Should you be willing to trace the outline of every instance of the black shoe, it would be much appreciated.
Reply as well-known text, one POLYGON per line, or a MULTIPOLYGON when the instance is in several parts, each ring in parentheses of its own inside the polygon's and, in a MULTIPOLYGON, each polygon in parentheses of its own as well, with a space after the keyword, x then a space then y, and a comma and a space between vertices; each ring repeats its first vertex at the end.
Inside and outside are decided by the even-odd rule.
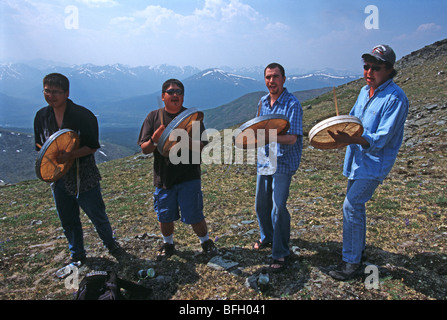
POLYGON ((357 277, 361 275, 363 269, 362 264, 358 263, 359 264, 354 264, 348 263, 343 261, 343 262, 336 267, 336 269, 329 272, 329 275, 333 278, 337 280, 344 281, 352 279, 357 277))
POLYGON ((110 254, 118 260, 123 259, 126 255, 126 251, 121 247, 119 243, 115 241, 112 245, 107 247, 109 251, 110 254))
POLYGON ((172 256, 175 252, 175 244, 163 243, 162 247, 158 250, 157 255, 157 260, 160 261, 164 259, 164 258, 168 258, 172 256))
POLYGON ((213 256, 217 254, 218 253, 218 249, 215 247, 214 242, 210 239, 209 239, 201 244, 203 251, 203 253, 209 256, 213 256))

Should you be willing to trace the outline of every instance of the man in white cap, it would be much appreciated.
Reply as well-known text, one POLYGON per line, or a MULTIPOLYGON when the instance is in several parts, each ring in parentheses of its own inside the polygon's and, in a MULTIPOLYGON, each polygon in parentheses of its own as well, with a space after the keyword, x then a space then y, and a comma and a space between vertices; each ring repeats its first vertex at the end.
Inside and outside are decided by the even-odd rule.
POLYGON ((393 166, 403 139, 404 125, 408 112, 409 102, 403 90, 393 82, 393 78, 397 73, 394 68, 396 56, 393 50, 387 45, 377 45, 370 52, 362 55, 364 63, 364 78, 367 84, 361 90, 357 100, 349 115, 358 117, 361 121, 364 129, 362 136, 354 137, 342 132, 330 132, 331 136, 338 142, 347 144, 343 173, 348 178, 347 191, 343 206, 343 238, 342 263, 328 273, 336 280, 348 280, 360 275, 363 271, 362 264, 366 241, 366 214, 365 205, 371 198, 379 184, 383 182, 393 166))

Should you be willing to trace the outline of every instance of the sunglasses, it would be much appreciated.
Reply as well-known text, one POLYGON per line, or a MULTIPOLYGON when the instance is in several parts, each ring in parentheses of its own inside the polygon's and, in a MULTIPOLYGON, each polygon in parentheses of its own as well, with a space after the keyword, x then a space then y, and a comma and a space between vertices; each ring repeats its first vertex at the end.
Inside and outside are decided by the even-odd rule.
POLYGON ((183 90, 179 89, 168 89, 170 90, 166 90, 165 92, 170 95, 174 95, 175 94, 179 95, 183 95, 183 90))
POLYGON ((369 71, 367 70, 372 69, 372 71, 378 72, 379 71, 382 69, 382 66, 375 65, 371 65, 365 64, 363 67, 365 71, 369 71))
POLYGON ((61 95, 65 92, 64 91, 58 90, 53 90, 45 89, 41 91, 45 94, 43 95, 51 96, 49 95, 57 96, 61 95))

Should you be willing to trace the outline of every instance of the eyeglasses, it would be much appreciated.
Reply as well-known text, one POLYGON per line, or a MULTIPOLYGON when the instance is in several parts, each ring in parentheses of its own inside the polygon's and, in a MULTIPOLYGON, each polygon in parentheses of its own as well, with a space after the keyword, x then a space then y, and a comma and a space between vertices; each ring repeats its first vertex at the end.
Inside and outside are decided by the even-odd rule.
POLYGON ((375 65, 371 65, 365 64, 363 67, 365 71, 368 71, 370 69, 373 71, 377 72, 381 70, 382 68, 382 66, 375 65))
POLYGON ((45 94, 44 95, 50 96, 48 95, 58 96, 63 94, 64 92, 65 91, 57 90, 53 90, 45 89, 41 91, 45 94))
POLYGON ((168 89, 170 90, 166 90, 165 92, 170 95, 174 95, 175 94, 179 95, 183 95, 183 90, 179 89, 168 89))

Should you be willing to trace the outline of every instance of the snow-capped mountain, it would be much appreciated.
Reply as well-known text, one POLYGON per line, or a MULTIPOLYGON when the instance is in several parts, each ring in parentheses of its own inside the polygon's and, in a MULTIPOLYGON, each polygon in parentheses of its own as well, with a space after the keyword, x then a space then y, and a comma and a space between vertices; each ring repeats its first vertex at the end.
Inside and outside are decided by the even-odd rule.
MULTIPOLYGON (((101 126, 113 127, 117 126, 138 127, 148 112, 159 107, 162 83, 169 78, 181 79, 185 86, 185 106, 201 109, 215 108, 232 101, 248 93, 266 90, 263 78, 264 67, 233 69, 228 67, 207 69, 202 71, 194 67, 181 67, 165 65, 131 67, 119 64, 101 66, 90 64, 68 66, 64 65, 58 66, 41 61, 34 66, 22 63, 10 64, 0 64, 0 126, 32 127, 32 120, 36 111, 46 104, 42 94, 42 80, 45 75, 56 71, 67 76, 70 81, 70 99, 91 109, 98 117, 101 126)), ((334 86, 354 80, 350 75, 335 75, 330 72, 315 72, 311 74, 288 76, 286 86, 290 92, 334 86)))
POLYGON ((341 85, 357 79, 361 76, 359 75, 337 75, 316 71, 318 72, 309 73, 301 75, 295 75, 287 77, 286 84, 289 90, 293 91, 304 90, 316 89, 326 87, 332 87, 341 85))
POLYGON ((207 69, 183 80, 185 87, 185 104, 196 107, 200 109, 204 109, 213 108, 229 102, 238 98, 245 94, 252 92, 265 90, 265 86, 262 82, 250 77, 227 72, 217 68, 207 69))

